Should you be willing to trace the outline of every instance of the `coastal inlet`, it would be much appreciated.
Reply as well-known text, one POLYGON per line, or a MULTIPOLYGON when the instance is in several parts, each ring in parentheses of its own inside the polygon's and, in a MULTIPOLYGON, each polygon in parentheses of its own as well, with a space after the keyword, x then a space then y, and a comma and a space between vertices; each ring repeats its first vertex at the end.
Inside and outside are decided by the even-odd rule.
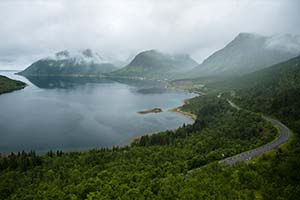
POLYGON ((23 77, 10 72, 2 71, 0 74, 13 79, 25 82, 27 86, 25 89, 12 92, 0 95, 0 125, 1 129, 0 134, 0 152, 23 151, 21 150, 29 151, 33 149, 40 153, 52 150, 75 151, 96 148, 118 146, 128 142, 131 138, 150 133, 178 128, 183 124, 194 123, 190 119, 176 113, 168 112, 168 110, 181 105, 184 99, 191 98, 196 94, 179 91, 152 90, 154 83, 151 83, 132 80, 112 80, 91 78, 57 77, 23 77), (157 114, 138 114, 137 111, 155 112, 157 114), (161 110, 152 108, 160 108, 161 110))

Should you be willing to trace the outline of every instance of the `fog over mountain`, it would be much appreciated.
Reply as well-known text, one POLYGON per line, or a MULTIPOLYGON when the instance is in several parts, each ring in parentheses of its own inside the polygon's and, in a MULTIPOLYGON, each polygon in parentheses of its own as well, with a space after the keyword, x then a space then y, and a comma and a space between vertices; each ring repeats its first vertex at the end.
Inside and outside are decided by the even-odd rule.
POLYGON ((223 75, 240 75, 256 71, 270 66, 287 60, 299 55, 300 55, 300 35, 292 35, 288 34, 275 36, 267 36, 251 33, 241 33, 223 48, 215 52, 206 59, 200 65, 188 72, 182 77, 193 77, 223 75))
POLYGON ((18 74, 33 76, 60 76, 81 75, 79 76, 86 75, 93 75, 93 76, 111 72, 117 69, 114 65, 106 61, 96 52, 94 52, 90 49, 80 50, 82 51, 71 52, 67 50, 57 52, 56 54, 40 59, 32 64, 27 68, 23 71, 18 74))
MULTIPOLYGON (((104 59, 120 67, 125 65, 136 55, 140 52, 151 49, 157 49, 165 53, 176 54, 188 54, 199 63, 217 50, 222 48, 241 32, 253 32, 268 36, 275 35, 274 41, 270 41, 270 46, 282 46, 280 41, 284 42, 283 33, 300 34, 300 14, 298 10, 300 6, 300 1, 294 0, 279 0, 275 1, 267 0, 235 0, 217 1, 203 0, 199 1, 191 0, 184 1, 176 0, 170 1, 164 0, 160 1, 152 0, 93 0, 89 1, 77 0, 64 0, 58 1, 46 0, 42 1, 36 0, 2 0, 0 4, 0 25, 1 29, 0 34, 1 41, 0 50, 0 69, 23 69, 35 61, 41 58, 65 49, 74 51, 87 48, 95 49, 104 59)), ((298 48, 296 43, 286 49, 298 48)))
POLYGON ((112 73, 112 75, 126 77, 140 77, 154 79, 163 79, 168 78, 175 77, 176 74, 185 72, 192 69, 198 65, 198 63, 192 59, 189 55, 185 54, 177 55, 170 55, 162 53, 156 50, 149 50, 140 53, 137 55, 135 57, 128 65, 123 68, 112 73))

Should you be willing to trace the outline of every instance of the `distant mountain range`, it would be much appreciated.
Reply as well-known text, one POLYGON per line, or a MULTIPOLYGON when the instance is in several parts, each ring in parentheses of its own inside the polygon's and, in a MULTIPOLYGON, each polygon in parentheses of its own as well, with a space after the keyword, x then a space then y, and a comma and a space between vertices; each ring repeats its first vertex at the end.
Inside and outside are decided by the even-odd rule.
POLYGON ((175 55, 166 54, 155 50, 149 50, 138 53, 128 65, 120 69, 116 67, 112 64, 103 60, 101 56, 89 49, 77 52, 62 51, 57 53, 53 56, 42 59, 35 62, 19 74, 23 75, 40 76, 103 76, 127 78, 158 79, 169 79, 192 78, 212 76, 230 76, 247 74, 290 59, 300 54, 300 35, 294 35, 264 36, 251 33, 241 33, 222 49, 217 51, 207 58, 200 65, 187 54, 175 55))
POLYGON ((183 54, 185 55, 170 55, 162 53, 156 50, 150 50, 139 53, 134 58, 128 65, 123 68, 113 72, 109 74, 114 76, 129 77, 141 77, 153 79, 161 79, 173 77, 177 74, 191 69, 198 65, 198 63, 192 59, 189 55, 183 54))
POLYGON ((35 62, 23 71, 18 74, 24 75, 33 76, 58 76, 81 75, 99 75, 111 72, 117 69, 113 64, 104 61, 101 56, 97 53, 89 49, 84 50, 76 52, 70 52, 66 50, 57 53, 53 56, 41 59, 35 62))
POLYGON ((270 36, 270 37, 249 33, 241 33, 222 49, 214 53, 206 59, 205 59, 203 63, 187 73, 185 73, 183 77, 189 78, 194 77, 223 75, 240 75, 253 72, 294 57, 300 54, 300 35, 289 35, 289 34, 277 36, 270 36))

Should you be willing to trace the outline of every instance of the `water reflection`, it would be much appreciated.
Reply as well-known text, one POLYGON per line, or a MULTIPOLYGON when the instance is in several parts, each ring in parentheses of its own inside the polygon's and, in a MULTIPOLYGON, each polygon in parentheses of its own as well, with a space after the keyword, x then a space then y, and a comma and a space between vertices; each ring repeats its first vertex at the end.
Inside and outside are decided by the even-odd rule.
POLYGON ((165 93, 170 91, 166 87, 166 86, 163 82, 148 80, 129 79, 123 78, 117 78, 111 77, 107 78, 103 77, 102 78, 98 77, 71 77, 64 76, 66 77, 43 76, 24 76, 26 79, 36 86, 40 88, 47 89, 73 89, 79 86, 93 83, 100 84, 106 83, 106 84, 115 82, 128 85, 128 86, 132 86, 131 90, 134 92, 144 94, 160 94, 165 93))
POLYGON ((59 88, 64 89, 71 89, 79 85, 83 85, 89 83, 113 83, 114 81, 108 79, 104 79, 89 77, 61 77, 41 76, 25 76, 28 80, 36 86, 40 88, 51 89, 59 88))

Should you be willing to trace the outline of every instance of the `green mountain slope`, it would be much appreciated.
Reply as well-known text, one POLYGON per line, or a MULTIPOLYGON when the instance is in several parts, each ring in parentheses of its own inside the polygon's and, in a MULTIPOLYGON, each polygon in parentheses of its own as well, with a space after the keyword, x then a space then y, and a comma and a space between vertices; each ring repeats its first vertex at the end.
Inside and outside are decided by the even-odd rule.
POLYGON ((15 90, 22 89, 26 86, 26 84, 20 81, 10 79, 4 76, 0 75, 0 94, 3 93, 10 92, 15 90))
POLYGON ((225 89, 240 89, 255 88, 259 90, 269 91, 267 92, 275 93, 276 91, 288 89, 297 88, 300 86, 300 55, 287 61, 277 64, 255 72, 245 75, 236 77, 232 77, 223 81, 216 81, 207 85, 210 87, 215 87, 225 89))
POLYGON ((151 50, 142 52, 135 56, 135 58, 125 67, 110 74, 114 76, 131 77, 140 77, 154 79, 159 79, 170 78, 174 76, 175 74, 186 71, 191 69, 197 65, 196 61, 195 61, 187 55, 179 55, 173 56, 161 53, 155 50, 151 50))
POLYGON ((268 114, 273 115, 288 122, 290 127, 300 132, 299 126, 300 122, 300 56, 298 56, 289 60, 266 68, 249 74, 238 77, 232 77, 224 81, 217 81, 207 84, 207 88, 221 92, 231 91, 231 98, 234 98, 234 101, 240 104, 241 106, 257 112, 267 113, 268 114))
POLYGON ((240 78, 238 82, 231 82, 231 87, 237 83, 236 88, 238 87, 236 99, 241 104, 249 109, 274 115, 281 119, 283 119, 289 124, 290 128, 300 131, 300 56, 299 56, 290 60, 273 66, 246 76, 240 78))
POLYGON ((70 53, 69 51, 63 51, 56 53, 54 57, 50 57, 39 60, 30 65, 28 68, 18 74, 29 76, 66 76, 79 75, 83 76, 88 75, 95 76, 100 75, 104 73, 108 73, 117 69, 113 64, 103 61, 99 54, 98 54, 88 49, 80 52, 74 52, 70 53))
POLYGON ((248 33, 240 33, 237 37, 222 49, 214 53, 210 56, 201 64, 189 72, 185 74, 185 77, 192 77, 224 75, 240 75, 250 73, 292 58, 300 54, 300 36, 286 35, 268 37, 256 34, 248 33))
MULTIPOLYGON (((249 163, 241 163, 231 167, 216 165, 208 165, 192 173, 182 187, 186 189, 186 194, 190 199, 202 197, 205 199, 287 199, 298 199, 300 192, 299 184, 300 182, 300 174, 298 169, 300 168, 300 68, 300 56, 289 60, 250 74, 224 81, 208 84, 208 88, 216 88, 223 92, 220 98, 226 99, 229 98, 241 107, 256 112, 260 112, 277 118, 289 127, 294 133, 288 143, 283 146, 263 155, 249 163), (210 195, 202 196, 200 192, 195 191, 200 190, 210 191, 210 195)), ((185 109, 192 111, 203 106, 203 102, 194 98, 189 104, 185 105, 185 109)), ((250 126, 244 126, 246 130, 250 126)))

